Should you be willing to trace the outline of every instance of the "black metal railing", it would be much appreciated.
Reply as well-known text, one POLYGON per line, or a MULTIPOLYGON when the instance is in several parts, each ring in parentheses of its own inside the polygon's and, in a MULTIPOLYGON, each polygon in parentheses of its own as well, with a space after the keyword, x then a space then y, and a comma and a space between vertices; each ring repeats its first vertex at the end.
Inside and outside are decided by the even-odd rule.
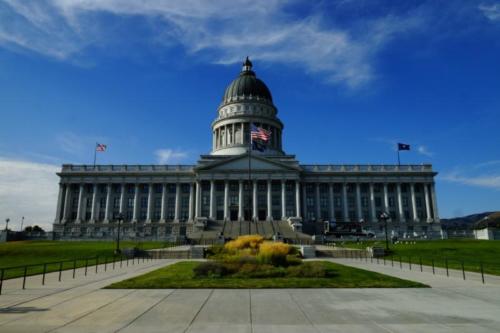
POLYGON ((450 278, 452 271, 460 274, 463 280, 471 279, 474 273, 479 275, 483 285, 488 274, 495 275, 500 275, 500 263, 485 261, 457 258, 430 256, 415 256, 393 255, 378 257, 371 256, 369 252, 364 250, 338 249, 339 257, 368 262, 374 264, 397 266, 402 270, 405 268, 416 271, 425 272, 430 272, 434 275, 441 273, 437 269, 441 269, 443 274, 450 278))

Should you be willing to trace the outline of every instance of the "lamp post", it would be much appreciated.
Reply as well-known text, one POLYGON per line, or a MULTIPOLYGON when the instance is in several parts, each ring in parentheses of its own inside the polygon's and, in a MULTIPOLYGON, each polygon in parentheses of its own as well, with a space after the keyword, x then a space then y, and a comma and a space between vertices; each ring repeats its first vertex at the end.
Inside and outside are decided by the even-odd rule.
POLYGON ((7 233, 8 229, 8 225, 10 221, 10 219, 8 218, 5 220, 6 224, 5 230, 7 233))
POLYGON ((20 231, 22 232, 23 230, 24 219, 25 219, 23 215, 22 217, 21 226, 20 230, 21 229, 20 231))
POLYGON ((117 237, 115 253, 117 255, 121 254, 120 245, 120 233, 121 223, 123 222, 124 218, 122 213, 120 213, 114 218, 117 220, 118 224, 117 237))
POLYGON ((382 220, 384 223, 385 232, 386 244, 386 250, 389 251, 388 231, 387 222, 389 218, 390 220, 390 215, 386 212, 385 211, 381 213, 379 217, 379 220, 382 220))

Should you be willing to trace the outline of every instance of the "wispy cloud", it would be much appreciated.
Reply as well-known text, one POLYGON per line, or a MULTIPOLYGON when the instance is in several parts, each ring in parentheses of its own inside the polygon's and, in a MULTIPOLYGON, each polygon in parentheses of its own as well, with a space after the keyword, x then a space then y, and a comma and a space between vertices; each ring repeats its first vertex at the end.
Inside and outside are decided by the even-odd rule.
POLYGON ((491 160, 493 161, 488 161, 479 163, 475 165, 474 164, 474 168, 482 168, 489 167, 497 165, 500 165, 500 160, 491 160))
POLYGON ((51 224, 55 216, 58 192, 58 178, 56 173, 59 168, 57 165, 10 159, 0 157, 0 214, 3 222, 7 217, 11 219, 11 225, 12 229, 16 229, 20 227, 21 216, 25 216, 25 225, 37 224, 41 226, 46 230, 51 229, 51 224))
POLYGON ((446 174, 440 177, 440 179, 450 182, 479 187, 497 189, 495 190, 500 190, 500 175, 497 174, 487 175, 469 176, 456 172, 446 174))
POLYGON ((485 17, 492 21, 500 21, 500 4, 498 3, 493 3, 489 4, 481 4, 478 6, 479 10, 483 13, 485 17))
POLYGON ((183 151, 176 150, 170 149, 159 149, 154 152, 154 153, 159 164, 173 164, 178 163, 184 160, 188 157, 188 153, 183 151))
POLYGON ((429 150, 426 146, 422 145, 419 145, 417 148, 417 152, 422 155, 429 157, 433 157, 434 155, 434 153, 430 151, 429 150))
POLYGON ((66 153, 70 155, 74 158, 78 160, 83 160, 88 161, 93 154, 94 149, 97 142, 107 144, 110 148, 110 141, 108 138, 88 135, 82 135, 71 132, 63 132, 58 134, 55 139, 61 150, 66 153))
POLYGON ((287 12, 288 6, 298 1, 271 0, 259 1, 255 0, 211 1, 181 0, 162 1, 158 0, 42 0, 36 1, 4 0, 0 4, 0 45, 35 51, 59 59, 73 60, 89 46, 103 46, 111 41, 123 40, 116 32, 116 27, 103 23, 102 14, 113 15, 120 20, 141 17, 145 19, 149 28, 148 32, 142 36, 143 40, 166 46, 182 45, 188 54, 200 54, 202 59, 214 63, 226 64, 239 62, 245 54, 269 63, 285 63, 303 68, 307 72, 322 73, 327 81, 354 87, 362 86, 377 76, 373 63, 378 51, 397 36, 425 25, 425 19, 418 15, 383 16, 361 20, 347 28, 325 23, 328 15, 315 10, 306 17, 298 18, 287 12))

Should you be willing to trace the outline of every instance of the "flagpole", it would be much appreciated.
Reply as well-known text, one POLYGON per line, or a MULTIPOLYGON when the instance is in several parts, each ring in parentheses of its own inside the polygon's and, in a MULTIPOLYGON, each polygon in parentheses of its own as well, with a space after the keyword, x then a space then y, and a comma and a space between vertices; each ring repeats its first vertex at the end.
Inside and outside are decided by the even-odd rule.
POLYGON ((98 144, 96 141, 96 144, 94 148, 94 160, 93 165, 95 169, 96 164, 97 148, 98 144))
POLYGON ((398 166, 402 165, 400 163, 400 151, 398 146, 398 166))

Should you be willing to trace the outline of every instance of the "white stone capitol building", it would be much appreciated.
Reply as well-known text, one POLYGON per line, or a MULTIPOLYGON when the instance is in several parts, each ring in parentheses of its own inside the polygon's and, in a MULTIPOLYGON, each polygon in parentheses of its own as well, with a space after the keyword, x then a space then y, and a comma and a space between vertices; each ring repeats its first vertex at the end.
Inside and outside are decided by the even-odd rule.
POLYGON ((116 237, 118 223, 115 217, 122 213, 121 235, 125 238, 154 239, 168 239, 185 236, 192 239, 213 239, 220 236, 235 237, 240 234, 259 233, 270 237, 278 233, 285 238, 307 237, 306 233, 322 233, 323 221, 335 221, 337 226, 346 225, 379 234, 385 230, 378 217, 385 211, 390 215, 389 226, 391 234, 398 236, 432 234, 440 230, 434 181, 435 174, 431 165, 302 165, 295 157, 284 152, 282 138, 283 124, 277 116, 278 112, 268 88, 252 71, 252 64, 247 58, 239 75, 226 89, 212 126, 212 151, 207 155, 202 155, 196 165, 63 165, 60 175, 60 185, 54 229, 55 237, 61 239, 108 239, 116 237), (271 137, 266 151, 249 151, 250 123, 270 131, 271 137))

